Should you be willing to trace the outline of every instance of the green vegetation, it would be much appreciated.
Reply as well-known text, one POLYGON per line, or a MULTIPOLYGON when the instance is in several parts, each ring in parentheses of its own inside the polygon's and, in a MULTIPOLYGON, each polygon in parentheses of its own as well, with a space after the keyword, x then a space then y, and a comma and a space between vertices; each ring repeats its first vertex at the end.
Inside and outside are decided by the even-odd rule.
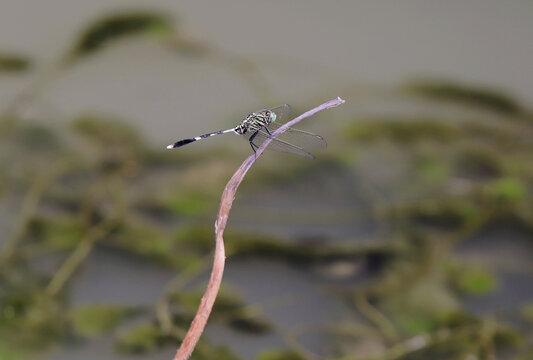
POLYGON ((125 37, 140 34, 159 35, 165 35, 172 32, 172 24, 170 20, 161 14, 146 12, 131 12, 127 13, 118 13, 106 16, 96 21, 82 32, 72 50, 71 56, 75 59, 83 57, 92 54, 113 42, 125 37))
POLYGON ((135 327, 119 335, 116 344, 116 349, 122 353, 127 353, 140 354, 152 351, 170 341, 170 338, 160 330, 157 326, 150 324, 144 324, 135 327))
POLYGON ((291 351, 265 351, 267 352, 263 352, 258 356, 258 360, 305 360, 306 358, 299 354, 295 352, 291 351))
POLYGON ((406 117, 404 118, 386 118, 364 119, 355 119, 346 129, 344 133, 352 140, 369 142, 381 139, 387 139, 402 144, 409 144, 413 142, 420 141, 448 143, 456 139, 460 132, 458 128, 433 118, 406 117))
POLYGON ((497 286, 497 280, 490 271, 482 266, 475 265, 460 266, 456 265, 451 268, 452 284, 462 293, 476 295, 485 294, 495 290, 497 286))
POLYGON ((31 62, 26 58, 18 55, 14 55, 10 54, 0 53, 0 73, 16 72, 16 73, 20 72, 24 72, 30 68, 31 62))
POLYGON ((425 80, 426 81, 415 81, 406 85, 407 90, 415 94, 423 96, 432 99, 453 102, 485 108, 489 110, 511 115, 519 115, 523 111, 521 107, 517 102, 507 95, 497 91, 479 87, 460 84, 454 82, 425 80))
POLYGON ((128 317, 136 313, 135 309, 130 309, 115 305, 98 305, 87 305, 75 308, 69 314, 75 333, 85 337, 92 337, 111 330, 122 321, 128 317))

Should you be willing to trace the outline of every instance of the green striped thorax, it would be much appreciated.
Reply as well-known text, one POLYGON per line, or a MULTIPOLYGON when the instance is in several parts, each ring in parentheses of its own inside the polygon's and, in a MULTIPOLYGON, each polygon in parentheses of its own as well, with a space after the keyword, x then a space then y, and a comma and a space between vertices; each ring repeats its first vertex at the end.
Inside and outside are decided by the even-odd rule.
POLYGON ((249 132, 253 133, 273 123, 276 119, 276 114, 272 111, 267 109, 263 109, 252 113, 245 118, 241 122, 234 130, 237 134, 243 135, 249 132))

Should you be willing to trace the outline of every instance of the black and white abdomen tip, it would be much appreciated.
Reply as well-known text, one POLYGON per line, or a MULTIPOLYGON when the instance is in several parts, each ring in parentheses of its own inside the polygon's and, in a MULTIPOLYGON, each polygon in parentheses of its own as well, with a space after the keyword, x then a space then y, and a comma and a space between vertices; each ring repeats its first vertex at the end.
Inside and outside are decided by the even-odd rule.
POLYGON ((212 136, 230 132, 235 132, 235 129, 232 128, 227 130, 219 131, 214 132, 201 135, 197 137, 181 140, 167 146, 167 149, 171 149, 178 148, 180 147, 196 141, 199 140, 207 138, 212 136))
POLYGON ((178 148, 182 146, 186 145, 193 142, 197 140, 196 138, 189 138, 191 139, 187 139, 181 140, 167 146, 167 149, 171 149, 178 148))

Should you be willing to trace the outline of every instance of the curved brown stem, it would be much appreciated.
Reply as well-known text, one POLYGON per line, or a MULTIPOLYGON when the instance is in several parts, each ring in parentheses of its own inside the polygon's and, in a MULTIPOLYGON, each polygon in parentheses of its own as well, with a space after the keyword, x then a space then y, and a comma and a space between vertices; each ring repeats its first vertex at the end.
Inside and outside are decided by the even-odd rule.
POLYGON ((221 199, 219 210, 215 224, 216 243, 213 267, 206 290, 201 300, 198 310, 184 339, 173 360, 185 360, 189 358, 193 351, 204 329, 218 293, 223 275, 225 260, 225 253, 223 235, 232 205, 237 189, 247 172, 256 160, 263 152, 273 138, 275 138, 284 132, 290 127, 304 119, 313 115, 323 110, 343 104, 345 101, 338 97, 312 109, 285 124, 275 131, 270 138, 266 139, 258 149, 255 154, 251 154, 242 164, 234 174, 224 189, 221 199))

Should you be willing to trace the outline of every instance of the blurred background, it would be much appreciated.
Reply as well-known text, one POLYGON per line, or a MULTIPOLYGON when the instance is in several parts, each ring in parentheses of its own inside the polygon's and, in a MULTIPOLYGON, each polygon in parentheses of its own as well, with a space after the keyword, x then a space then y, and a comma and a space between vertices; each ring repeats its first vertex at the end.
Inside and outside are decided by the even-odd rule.
POLYGON ((225 235, 228 257, 221 293, 193 359, 301 360, 306 359, 533 359, 533 115, 532 111, 533 5, 530 1, 302 1, 134 1, 0 0, 0 359, 172 359, 196 310, 211 267, 215 216, 224 185, 251 150, 246 141, 230 133, 168 152, 164 147, 173 141, 235 126, 250 111, 291 103, 294 116, 340 95, 347 103, 303 121, 298 127, 324 135, 329 145, 314 161, 268 150, 253 166, 237 193, 225 235))

